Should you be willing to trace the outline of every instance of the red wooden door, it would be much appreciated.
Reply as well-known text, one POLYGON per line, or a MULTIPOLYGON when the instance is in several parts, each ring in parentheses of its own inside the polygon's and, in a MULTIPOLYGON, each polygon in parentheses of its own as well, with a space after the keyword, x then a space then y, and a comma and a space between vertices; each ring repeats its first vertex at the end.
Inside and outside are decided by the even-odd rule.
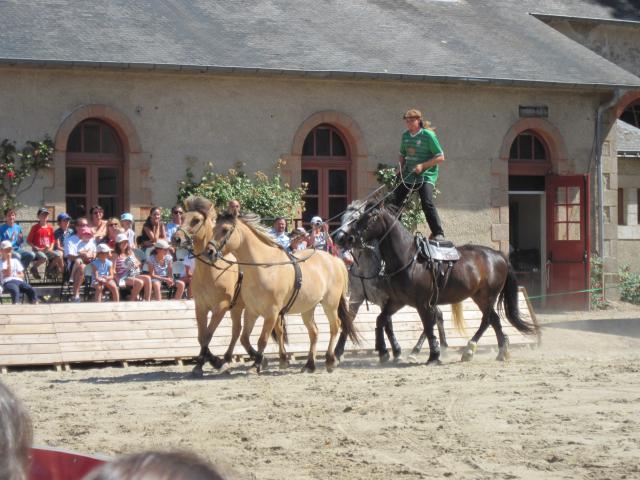
POLYGON ((589 288, 590 267, 589 262, 589 175, 575 175, 573 176, 548 176, 546 185, 547 207, 547 292, 548 296, 546 307, 566 310, 573 309, 587 309, 589 304, 589 293, 558 294, 569 292, 573 292, 589 288))

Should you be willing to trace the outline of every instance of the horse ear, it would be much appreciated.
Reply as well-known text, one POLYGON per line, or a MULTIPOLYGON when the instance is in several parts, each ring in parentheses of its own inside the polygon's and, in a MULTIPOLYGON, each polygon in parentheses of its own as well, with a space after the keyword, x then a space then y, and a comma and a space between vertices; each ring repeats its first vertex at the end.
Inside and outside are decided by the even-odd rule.
POLYGON ((211 211, 213 206, 212 202, 206 199, 201 197, 196 197, 192 202, 192 209, 200 213, 206 217, 209 216, 209 212, 211 211))

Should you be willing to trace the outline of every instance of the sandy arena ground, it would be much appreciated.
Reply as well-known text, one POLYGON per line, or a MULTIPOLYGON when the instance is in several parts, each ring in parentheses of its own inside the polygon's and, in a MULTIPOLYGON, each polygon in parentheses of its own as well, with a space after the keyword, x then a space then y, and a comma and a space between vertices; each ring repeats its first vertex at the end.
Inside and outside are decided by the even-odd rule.
POLYGON ((415 363, 406 359, 398 364, 379 367, 374 357, 348 357, 334 374, 325 373, 322 361, 316 374, 298 374, 302 360, 285 371, 273 369, 258 377, 245 375, 246 365, 233 366, 232 373, 216 374, 208 371, 203 380, 190 379, 190 366, 155 365, 124 368, 110 367, 61 372, 28 370, 1 376, 27 404, 34 418, 36 443, 88 453, 114 454, 150 449, 190 449, 235 472, 234 478, 282 479, 407 479, 432 478, 477 479, 609 479, 640 478, 640 309, 600 313, 577 315, 540 316, 546 327, 540 349, 512 348, 512 360, 504 365, 494 361, 495 352, 480 351, 472 363, 459 363, 459 353, 450 350, 441 367, 426 367, 424 352, 415 363), (558 322, 566 322, 592 331, 558 328, 558 322), (619 327, 623 336, 594 332, 619 327), (597 317, 614 317, 610 322, 597 317))

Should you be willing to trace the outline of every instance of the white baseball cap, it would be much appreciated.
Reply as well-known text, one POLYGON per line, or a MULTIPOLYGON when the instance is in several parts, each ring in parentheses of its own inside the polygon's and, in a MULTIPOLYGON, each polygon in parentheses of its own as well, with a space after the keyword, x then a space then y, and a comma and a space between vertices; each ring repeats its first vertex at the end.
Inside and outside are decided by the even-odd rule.
POLYGON ((322 218, 319 216, 313 216, 310 223, 313 225, 321 225, 323 222, 322 218))
POLYGON ((122 232, 124 233, 119 233, 116 238, 116 242, 117 244, 122 242, 125 241, 129 241, 127 233, 122 232))
POLYGON ((111 249, 108 244, 102 243, 97 246, 97 252, 100 253, 107 253, 111 252, 111 249))
POLYGON ((167 249, 169 248, 169 244, 166 240, 162 239, 160 239, 155 243, 154 247, 157 248, 163 249, 167 249))
POLYGON ((3 250, 10 248, 12 248, 12 244, 11 241, 7 240, 2 240, 4 241, 0 242, 0 249, 3 250))

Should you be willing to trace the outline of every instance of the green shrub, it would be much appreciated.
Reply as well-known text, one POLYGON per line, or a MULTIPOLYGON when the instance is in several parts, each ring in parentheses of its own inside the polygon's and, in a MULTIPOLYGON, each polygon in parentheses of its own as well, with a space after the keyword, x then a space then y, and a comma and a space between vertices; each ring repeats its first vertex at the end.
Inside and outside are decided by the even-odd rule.
POLYGON ((619 286, 620 290, 620 296, 621 300, 636 304, 640 304, 640 274, 632 272, 631 271, 629 266, 622 266, 619 272, 619 278, 620 282, 619 286))
POLYGON ((590 303, 591 309, 604 309, 608 308, 609 304, 603 296, 603 286, 602 282, 603 266, 603 259, 596 255, 592 255, 590 262, 591 266, 590 281, 590 286, 591 292, 589 293, 590 297, 590 303))
POLYGON ((279 161, 276 166, 276 172, 271 178, 262 172, 258 171, 251 177, 243 171, 241 165, 234 169, 230 169, 225 173, 216 173, 210 163, 201 178, 196 181, 192 170, 187 168, 186 179, 180 183, 178 193, 178 202, 182 202, 186 198, 192 195, 201 196, 206 198, 213 202, 217 209, 226 209, 228 202, 235 199, 240 202, 242 210, 254 212, 264 218, 270 219, 281 216, 288 219, 299 218, 300 214, 304 209, 304 204, 302 200, 306 187, 292 188, 287 184, 282 182, 280 172, 283 162, 279 161))

